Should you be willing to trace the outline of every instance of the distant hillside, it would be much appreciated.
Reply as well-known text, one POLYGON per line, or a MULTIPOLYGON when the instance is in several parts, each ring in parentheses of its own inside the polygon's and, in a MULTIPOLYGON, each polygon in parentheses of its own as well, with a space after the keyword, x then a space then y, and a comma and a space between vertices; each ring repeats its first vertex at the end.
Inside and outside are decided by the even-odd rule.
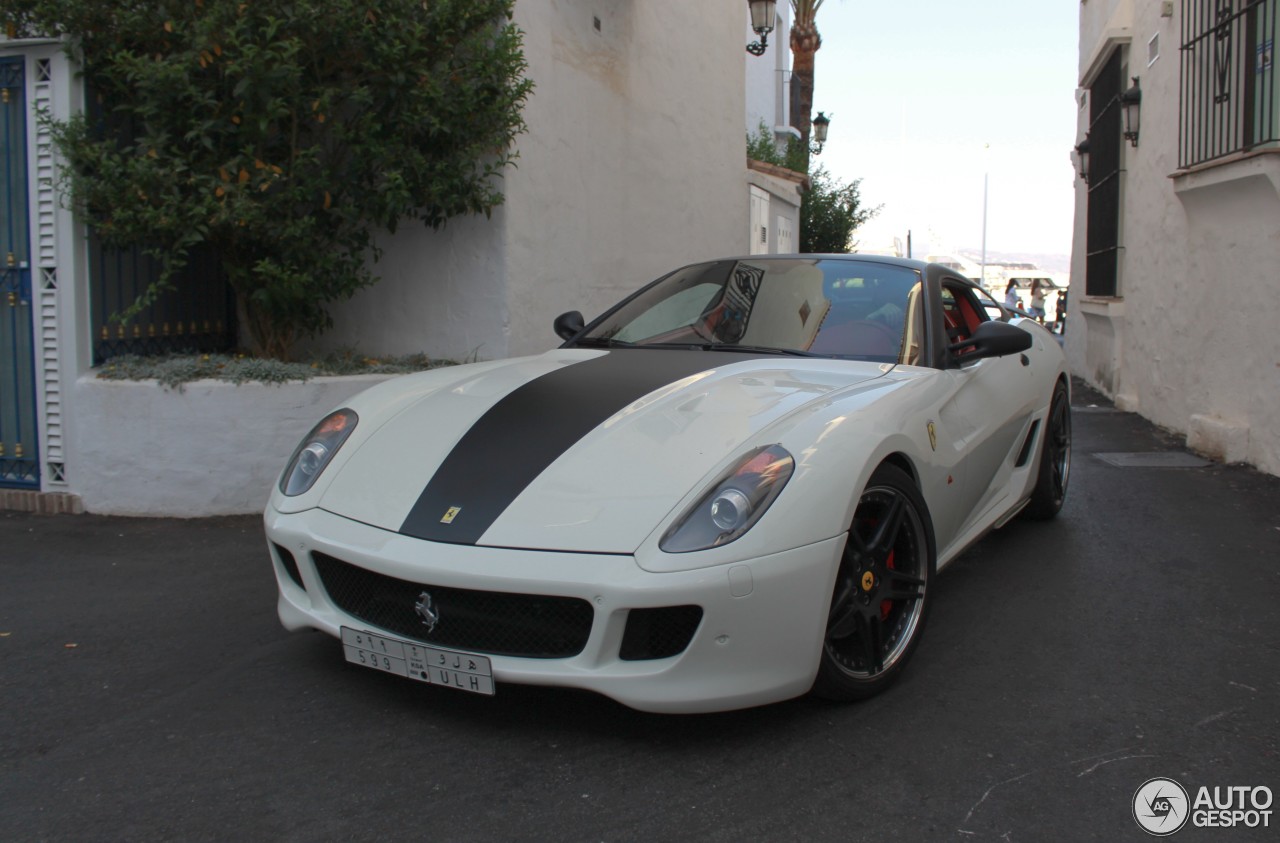
MULTIPOLYGON (((1070 255, 1014 252, 999 252, 987 251, 986 256, 987 264, 1016 262, 1033 264, 1038 267, 1052 273, 1066 275, 1070 273, 1070 255)), ((959 249, 960 254, 967 259, 976 263, 981 263, 982 255, 981 248, 970 248, 959 249)))

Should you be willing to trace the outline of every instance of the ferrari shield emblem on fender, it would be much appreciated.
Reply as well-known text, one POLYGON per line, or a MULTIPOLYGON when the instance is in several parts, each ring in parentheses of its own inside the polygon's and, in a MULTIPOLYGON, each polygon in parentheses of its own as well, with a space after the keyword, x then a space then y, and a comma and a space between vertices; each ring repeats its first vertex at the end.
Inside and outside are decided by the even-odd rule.
POLYGON ((930 421, 926 424, 932 451, 936 451, 936 445, 937 441, 935 425, 933 421, 930 421))
POLYGON ((455 506, 448 509, 440 520, 443 524, 451 524, 459 513, 461 508, 455 506))

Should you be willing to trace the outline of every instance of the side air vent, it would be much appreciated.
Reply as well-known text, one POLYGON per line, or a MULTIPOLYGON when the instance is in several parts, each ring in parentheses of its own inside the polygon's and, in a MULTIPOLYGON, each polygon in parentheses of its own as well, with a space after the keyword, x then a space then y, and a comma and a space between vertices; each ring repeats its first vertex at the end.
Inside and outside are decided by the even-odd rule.
POLYGON ((1028 461, 1034 445, 1036 441, 1037 435, 1040 425, 1040 421, 1036 420, 1032 425, 1023 444, 1015 465, 1018 467, 1022 467, 1026 465, 1028 461))

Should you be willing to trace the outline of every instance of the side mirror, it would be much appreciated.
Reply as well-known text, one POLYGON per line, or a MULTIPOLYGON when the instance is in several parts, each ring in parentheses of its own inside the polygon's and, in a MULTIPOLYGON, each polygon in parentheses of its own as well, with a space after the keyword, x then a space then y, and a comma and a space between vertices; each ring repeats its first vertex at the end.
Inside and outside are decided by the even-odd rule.
POLYGON ((569 340, 581 332, 585 325, 583 315, 578 311, 569 311, 558 316, 554 321, 553 327, 556 334, 564 340, 569 340))
POLYGON ((956 362, 962 364, 986 358, 1004 356, 1024 351, 1030 348, 1033 343, 1031 334, 1012 324, 998 321, 982 322, 970 337, 948 347, 956 362))

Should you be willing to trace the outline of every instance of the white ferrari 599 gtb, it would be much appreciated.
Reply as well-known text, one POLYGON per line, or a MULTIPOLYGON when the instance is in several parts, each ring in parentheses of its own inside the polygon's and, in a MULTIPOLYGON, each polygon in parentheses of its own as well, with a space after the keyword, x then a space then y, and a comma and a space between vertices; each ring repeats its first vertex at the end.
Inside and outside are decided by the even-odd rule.
POLYGON ((1041 326, 1004 309, 979 287, 940 265, 872 256, 746 256, 683 267, 648 285, 588 324, 574 311, 555 320, 563 345, 540 356, 469 364, 400 377, 367 390, 319 422, 298 446, 271 497, 265 520, 285 628, 315 628, 340 639, 345 660, 426 683, 492 695, 508 682, 582 688, 650 712, 698 712, 755 706, 807 693, 849 701, 880 692, 902 671, 923 636, 936 572, 982 536, 1020 513, 1040 520, 1057 514, 1067 489, 1071 435, 1068 373, 1059 343, 1041 326))

